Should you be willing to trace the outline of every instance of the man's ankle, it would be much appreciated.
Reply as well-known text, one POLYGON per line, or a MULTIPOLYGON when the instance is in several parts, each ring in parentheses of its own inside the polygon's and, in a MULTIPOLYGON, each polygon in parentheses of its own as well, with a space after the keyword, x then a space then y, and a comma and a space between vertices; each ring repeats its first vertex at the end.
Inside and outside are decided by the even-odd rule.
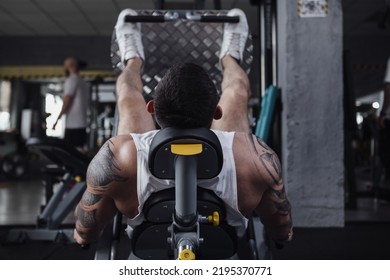
POLYGON ((225 67, 230 63, 234 63, 238 65, 238 66, 240 65, 240 61, 237 59, 229 55, 225 55, 225 56, 221 58, 221 63, 223 68, 227 68, 225 67))
POLYGON ((128 59, 124 61, 125 67, 132 66, 130 67, 134 67, 139 66, 139 67, 141 70, 144 63, 143 59, 139 57, 134 57, 129 59, 128 59))

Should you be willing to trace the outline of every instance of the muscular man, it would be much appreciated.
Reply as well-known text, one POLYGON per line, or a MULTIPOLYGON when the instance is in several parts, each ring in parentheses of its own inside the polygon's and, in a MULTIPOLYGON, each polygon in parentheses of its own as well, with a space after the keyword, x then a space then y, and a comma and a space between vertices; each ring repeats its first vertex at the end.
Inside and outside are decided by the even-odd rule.
POLYGON ((270 237, 280 242, 290 240, 292 236, 291 208, 282 182, 280 163, 275 153, 260 139, 250 133, 248 119, 247 105, 249 97, 249 81, 247 76, 239 65, 247 38, 248 28, 245 15, 241 10, 233 9, 228 14, 240 16, 240 22, 236 24, 225 24, 224 35, 220 58, 223 69, 222 94, 219 99, 213 82, 202 68, 194 64, 175 65, 167 73, 160 82, 155 91, 155 99, 146 104, 142 94, 143 88, 140 76, 144 58, 139 25, 123 22, 126 14, 135 14, 134 10, 123 10, 119 16, 116 26, 116 32, 123 62, 126 66, 117 81, 118 107, 120 119, 117 136, 107 141, 89 165, 87 176, 87 189, 75 212, 76 218, 75 240, 81 245, 97 240, 103 228, 118 211, 124 214, 129 220, 128 224, 133 227, 142 222, 141 210, 145 201, 152 192, 172 187, 172 182, 155 178, 147 168, 147 157, 151 140, 157 132, 151 114, 154 114, 157 123, 162 127, 183 127, 190 128, 203 127, 212 128, 218 137, 223 148, 224 158, 223 167, 218 179, 213 181, 198 181, 199 185, 212 190, 224 200, 228 210, 228 222, 235 226, 239 236, 243 234, 243 229, 246 225, 246 216, 254 212, 259 215, 270 237))

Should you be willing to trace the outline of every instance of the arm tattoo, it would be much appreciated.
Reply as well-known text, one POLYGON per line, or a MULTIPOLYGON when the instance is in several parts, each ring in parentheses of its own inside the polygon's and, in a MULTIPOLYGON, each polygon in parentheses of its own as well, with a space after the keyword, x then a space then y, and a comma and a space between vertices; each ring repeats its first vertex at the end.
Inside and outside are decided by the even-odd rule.
POLYGON ((275 206, 278 211, 283 212, 289 213, 291 210, 291 205, 290 203, 287 199, 282 202, 280 203, 275 203, 275 206))
POLYGON ((279 200, 282 200, 279 202, 274 202, 275 207, 278 211, 288 213, 291 211, 291 205, 287 198, 285 191, 285 190, 284 186, 281 190, 277 190, 272 188, 271 187, 268 191, 272 194, 276 196, 279 200))
POLYGON ((281 190, 271 189, 269 190, 274 194, 280 199, 284 199, 285 197, 285 191, 283 187, 281 190))
POLYGON ((268 146, 263 140, 256 136, 257 142, 261 147, 261 151, 258 151, 254 142, 252 134, 248 134, 248 137, 252 146, 258 157, 260 162, 267 172, 271 177, 275 184, 279 184, 280 182, 281 167, 280 162, 277 156, 276 155, 268 146), (270 169, 272 168, 273 170, 270 169))
POLYGON ((256 156, 258 159, 261 165, 259 169, 263 167, 263 170, 259 170, 261 174, 266 174, 268 178, 264 182, 268 187, 263 194, 266 201, 264 210, 268 212, 266 215, 268 216, 266 228, 268 227, 270 231, 272 231, 274 235, 273 239, 279 239, 282 241, 291 239, 291 229, 292 225, 291 212, 291 205, 287 198, 284 186, 282 182, 281 173, 281 167, 280 162, 277 156, 262 139, 256 137, 258 146, 255 143, 254 137, 250 134, 248 134, 249 140, 256 156))
POLYGON ((269 151, 271 150, 268 146, 263 140, 258 137, 257 136, 257 140, 258 144, 264 148, 266 152, 262 155, 260 155, 260 157, 267 161, 271 163, 275 171, 279 174, 281 173, 281 168, 280 163, 275 153, 269 151))
POLYGON ((90 164, 87 172, 88 184, 95 186, 105 186, 114 181, 120 182, 124 182, 128 180, 128 177, 126 177, 119 175, 121 169, 115 156, 110 147, 110 143, 112 146, 113 144, 110 140, 106 142, 90 164))
POLYGON ((88 189, 83 195, 81 201, 77 210, 77 215, 80 223, 83 227, 88 228, 92 228, 97 227, 96 214, 96 204, 101 200, 102 196, 97 194, 93 194, 88 189))
POLYGON ((84 207, 79 207, 78 210, 78 219, 81 225, 86 228, 95 228, 97 227, 96 214, 96 210, 88 211, 82 208, 84 207))
POLYGON ((99 202, 101 199, 102 198, 101 195, 94 194, 88 191, 87 191, 83 194, 82 201, 85 206, 92 206, 99 202))

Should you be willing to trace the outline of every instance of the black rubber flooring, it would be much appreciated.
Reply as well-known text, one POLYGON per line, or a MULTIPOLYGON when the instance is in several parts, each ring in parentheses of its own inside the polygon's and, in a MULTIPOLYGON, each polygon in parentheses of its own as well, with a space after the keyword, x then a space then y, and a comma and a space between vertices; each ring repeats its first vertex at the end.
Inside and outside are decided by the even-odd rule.
MULTIPOLYGON (((285 245, 283 249, 277 249, 271 245, 273 259, 292 260, 390 260, 390 223, 382 223, 362 222, 360 223, 349 223, 343 228, 295 228, 293 241, 285 245)), ((6 234, 11 227, 0 227, 0 260, 84 260, 93 259, 95 254, 96 245, 91 245, 89 249, 84 249, 76 244, 65 244, 49 242, 27 241, 22 244, 4 244, 6 234)), ((124 236, 121 241, 124 247, 129 245, 128 241, 124 236)), ((121 259, 126 259, 126 255, 122 252, 119 257, 121 259)))

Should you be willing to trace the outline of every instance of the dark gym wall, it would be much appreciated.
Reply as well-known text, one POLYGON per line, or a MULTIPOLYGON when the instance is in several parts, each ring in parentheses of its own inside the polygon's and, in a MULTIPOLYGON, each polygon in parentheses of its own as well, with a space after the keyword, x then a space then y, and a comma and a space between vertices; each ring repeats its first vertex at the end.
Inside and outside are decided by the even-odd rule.
POLYGON ((350 52, 350 59, 352 62, 351 69, 352 67, 353 83, 356 97, 364 96, 383 90, 383 82, 386 69, 387 61, 390 55, 390 32, 385 29, 384 34, 389 33, 388 37, 384 36, 380 37, 376 36, 362 36, 346 35, 344 38, 344 49, 350 52))
POLYGON ((111 64, 109 55, 111 38, 107 36, 40 36, 36 37, 28 36, 0 36, 0 66, 32 65, 62 65, 64 58, 70 55, 75 56, 87 62, 87 69, 102 70, 106 70, 111 69, 111 64))

